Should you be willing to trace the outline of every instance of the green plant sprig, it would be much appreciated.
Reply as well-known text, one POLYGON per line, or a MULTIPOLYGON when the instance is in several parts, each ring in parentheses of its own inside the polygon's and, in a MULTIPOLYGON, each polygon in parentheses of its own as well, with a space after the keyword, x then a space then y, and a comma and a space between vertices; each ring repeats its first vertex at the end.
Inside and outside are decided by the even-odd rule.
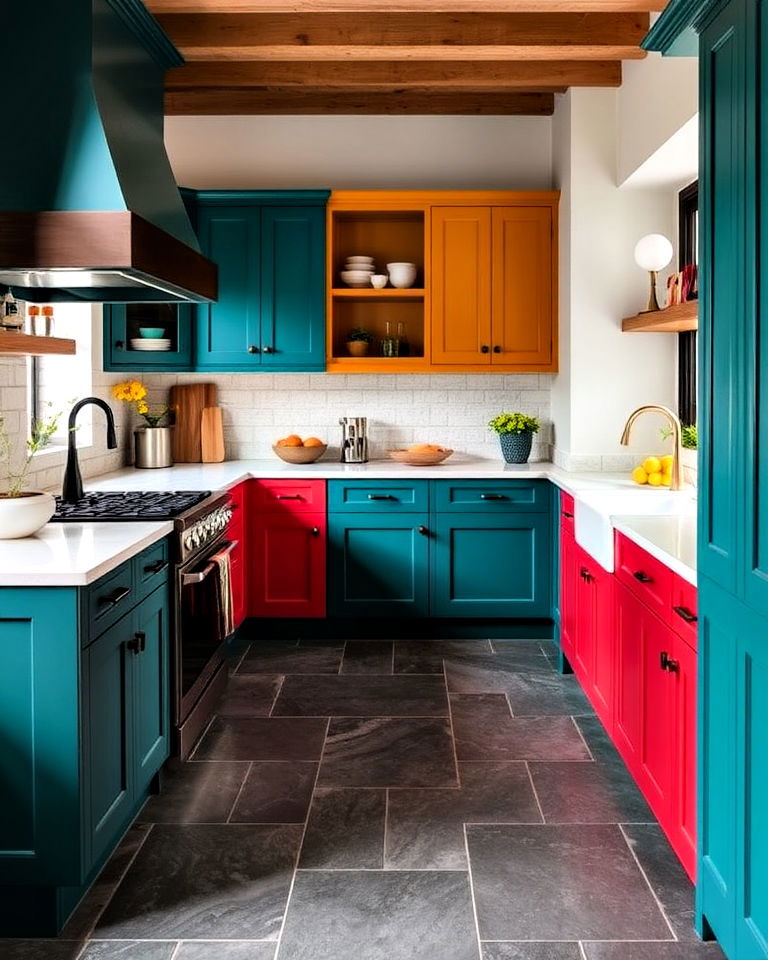
POLYGON ((21 497, 32 461, 37 454, 49 445, 57 430, 62 411, 50 414, 47 418, 35 418, 32 423, 29 437, 24 446, 24 455, 20 468, 13 469, 14 450, 4 417, 0 413, 0 458, 5 466, 5 477, 7 485, 7 497, 12 498, 21 497))
POLYGON ((518 434, 523 433, 537 433, 540 428, 540 423, 538 419, 520 412, 515 412, 511 413, 501 413, 489 421, 488 426, 490 429, 500 435, 514 433, 518 434))
MULTIPOLYGON (((681 432, 681 443, 683 448, 693 450, 697 450, 698 446, 698 432, 696 424, 683 424, 681 432)), ((663 440, 668 440, 672 435, 672 429, 665 425, 660 431, 663 440)))
POLYGON ((347 337, 347 342, 360 342, 373 343, 374 337, 369 331, 364 328, 353 328, 349 333, 347 337))

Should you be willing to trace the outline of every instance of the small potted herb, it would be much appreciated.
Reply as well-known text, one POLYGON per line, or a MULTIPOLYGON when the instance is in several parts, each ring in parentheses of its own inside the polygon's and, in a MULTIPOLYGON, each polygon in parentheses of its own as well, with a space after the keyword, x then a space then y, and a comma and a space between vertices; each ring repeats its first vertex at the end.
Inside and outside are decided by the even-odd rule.
POLYGON ((348 353, 352 356, 357 357, 361 357, 367 355, 370 344, 374 341, 374 337, 369 331, 364 328, 354 328, 348 333, 346 345, 348 353))
MULTIPOLYGON (((686 484, 693 487, 697 487, 698 449, 698 432, 696 424, 682 424, 681 439, 682 450, 681 463, 683 479, 686 484)), ((662 439, 667 440, 673 435, 670 427, 665 427, 660 430, 662 439)))
POLYGON ((518 412, 502 413, 492 419, 488 424, 489 428, 499 435, 501 449, 504 460, 508 463, 526 463, 530 455, 533 437, 540 429, 540 424, 537 418, 518 412))
POLYGON ((34 457, 49 445, 57 431, 60 413, 53 413, 44 418, 33 420, 29 438, 16 449, 4 418, 0 413, 0 459, 3 463, 5 475, 5 490, 0 493, 0 539, 15 539, 33 535, 49 521, 55 510, 56 503, 53 495, 45 492, 24 490, 28 473, 34 457))

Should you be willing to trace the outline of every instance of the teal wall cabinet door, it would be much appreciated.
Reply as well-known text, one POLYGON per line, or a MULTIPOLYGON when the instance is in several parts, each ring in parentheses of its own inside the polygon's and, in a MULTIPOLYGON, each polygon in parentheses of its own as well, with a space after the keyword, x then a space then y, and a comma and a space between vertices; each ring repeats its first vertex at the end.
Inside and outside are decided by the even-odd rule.
POLYGON ((132 646, 134 745, 135 790, 138 794, 143 793, 170 753, 169 654, 169 609, 167 589, 161 588, 150 595, 135 611, 134 636, 137 642, 132 646))
POLYGON ((202 249, 205 255, 217 263, 219 271, 219 300, 214 303, 197 305, 196 314, 195 368, 201 370, 259 370, 261 363, 260 305, 261 262, 260 239, 261 220, 259 207, 206 205, 202 200, 198 209, 198 227, 202 249))
POLYGON ((105 304, 103 318, 103 358, 105 371, 124 372, 141 372, 188 371, 192 369, 193 309, 190 304, 161 303, 143 304, 105 304), (141 337, 140 330, 145 327, 162 329, 164 338, 171 341, 167 351, 135 349, 133 341, 147 339, 141 337))
POLYGON ((549 514, 513 513, 490 515, 468 513, 464 514, 438 514, 434 531, 431 604, 432 615, 443 617, 484 617, 547 618, 551 616, 551 535, 549 514))
POLYGON ((265 207, 261 210, 261 288, 260 337, 262 366, 265 370, 294 369, 323 369, 325 360, 325 210, 321 207, 265 207))
POLYGON ((429 518, 427 514, 350 514, 330 514, 328 530, 329 554, 328 566, 329 584, 329 613, 333 616, 368 616, 423 617, 429 613, 428 581, 429 539, 427 534, 429 518))

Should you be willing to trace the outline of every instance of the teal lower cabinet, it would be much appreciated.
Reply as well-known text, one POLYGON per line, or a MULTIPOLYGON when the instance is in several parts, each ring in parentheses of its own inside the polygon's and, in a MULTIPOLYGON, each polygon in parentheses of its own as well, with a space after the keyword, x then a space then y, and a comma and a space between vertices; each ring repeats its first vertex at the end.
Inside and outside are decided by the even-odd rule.
POLYGON ((86 588, 4 588, 0 590, 0 915, 0 936, 36 937, 56 935, 144 803, 151 782, 170 752, 169 597, 167 573, 142 585, 136 577, 144 557, 166 556, 167 544, 155 545, 107 577, 109 589, 100 581, 86 588), (119 617, 93 627, 92 606, 105 593, 116 606, 126 604, 119 617))
POLYGON ((331 616, 386 616, 423 617, 429 613, 428 574, 429 542, 426 532, 429 518, 426 514, 399 513, 389 516, 374 513, 366 514, 330 514, 328 525, 328 611, 331 616))
POLYGON ((431 613, 440 617, 501 617, 517 619, 550 617, 552 612, 550 518, 548 514, 508 513, 492 516, 475 513, 438 515, 432 537, 431 613))
POLYGON ((328 607, 330 616, 389 616, 467 618, 551 619, 552 615, 552 587, 551 498, 547 481, 541 481, 541 491, 527 481, 494 481, 492 488, 481 481, 375 481, 330 481, 328 485, 329 522, 328 607), (465 504, 463 510, 455 509, 458 502, 465 504))

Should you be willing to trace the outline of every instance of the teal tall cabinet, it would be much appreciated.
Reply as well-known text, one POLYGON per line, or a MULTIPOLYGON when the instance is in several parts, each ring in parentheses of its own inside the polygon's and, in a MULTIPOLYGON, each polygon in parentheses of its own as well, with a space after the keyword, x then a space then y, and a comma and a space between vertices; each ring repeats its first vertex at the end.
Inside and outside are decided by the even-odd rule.
POLYGON ((763 118, 768 111, 768 12, 765 0, 672 0, 646 41, 646 46, 666 52, 696 53, 695 34, 699 34, 701 139, 700 149, 701 295, 699 314, 700 357, 699 640, 699 809, 698 914, 703 934, 714 932, 730 960, 765 960, 768 956, 768 656, 768 289, 763 278, 768 277, 768 142, 763 118))

